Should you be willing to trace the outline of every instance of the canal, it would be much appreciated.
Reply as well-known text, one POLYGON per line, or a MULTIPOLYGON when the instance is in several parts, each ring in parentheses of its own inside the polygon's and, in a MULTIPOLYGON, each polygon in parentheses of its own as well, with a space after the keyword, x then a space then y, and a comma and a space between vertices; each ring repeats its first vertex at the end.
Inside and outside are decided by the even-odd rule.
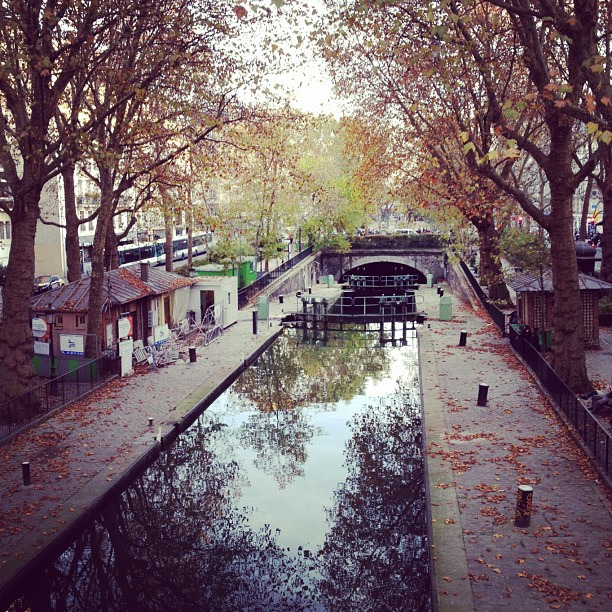
POLYGON ((53 564, 31 580, 31 586, 13 609, 54 610, 431 610, 427 507, 421 441, 421 411, 417 341, 413 330, 405 345, 380 346, 376 333, 335 334, 325 345, 302 342, 298 334, 287 331, 171 445, 169 449, 118 497, 108 502, 97 517, 53 564))

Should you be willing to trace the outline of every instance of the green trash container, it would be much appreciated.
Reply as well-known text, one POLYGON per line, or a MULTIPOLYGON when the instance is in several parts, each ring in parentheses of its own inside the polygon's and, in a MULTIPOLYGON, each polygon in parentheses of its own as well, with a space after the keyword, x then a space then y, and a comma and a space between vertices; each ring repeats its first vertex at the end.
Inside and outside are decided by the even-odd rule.
POLYGON ((328 288, 330 288, 334 286, 334 277, 331 273, 329 276, 328 274, 327 282, 328 288))
POLYGON ((552 346, 552 330, 544 330, 545 343, 543 346, 543 335, 542 331, 538 331, 537 334, 540 348, 544 346, 545 350, 551 350, 552 346))
POLYGON ((450 296, 441 296, 439 304, 439 320, 450 321, 452 318, 452 300, 450 296))
POLYGON ((427 274, 426 277, 426 287, 431 288, 433 287, 433 274, 427 274))
POLYGON ((258 317, 259 320, 265 320, 269 318, 269 303, 268 299, 264 296, 260 296, 257 301, 257 305, 258 317))

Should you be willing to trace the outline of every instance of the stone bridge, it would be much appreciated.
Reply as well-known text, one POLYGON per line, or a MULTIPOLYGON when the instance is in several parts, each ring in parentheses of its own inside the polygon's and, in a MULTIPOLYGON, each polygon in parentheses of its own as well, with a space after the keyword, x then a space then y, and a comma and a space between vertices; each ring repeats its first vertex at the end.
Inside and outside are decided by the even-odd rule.
POLYGON ((446 248, 425 248, 421 247, 394 249, 390 248, 362 249, 353 247, 348 253, 339 253, 332 251, 324 251, 320 256, 320 274, 327 275, 332 274, 337 281, 342 282, 347 274, 354 274, 374 276, 409 274, 417 274, 419 284, 425 284, 427 275, 432 274, 434 283, 445 279, 446 248))

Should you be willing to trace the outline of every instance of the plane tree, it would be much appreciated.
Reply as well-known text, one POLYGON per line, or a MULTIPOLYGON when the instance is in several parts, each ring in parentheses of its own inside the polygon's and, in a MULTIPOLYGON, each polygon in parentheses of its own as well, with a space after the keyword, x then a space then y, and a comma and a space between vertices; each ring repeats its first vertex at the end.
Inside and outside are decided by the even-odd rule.
MULTIPOLYGON (((0 400, 17 395, 28 386, 34 374, 31 362, 33 347, 29 308, 34 274, 34 246, 37 224, 41 211, 41 191, 47 182, 60 174, 66 161, 62 123, 55 120, 59 108, 66 118, 76 116, 80 111, 70 102, 82 99, 80 95, 72 98, 66 95, 69 84, 80 75, 94 71, 106 61, 114 46, 124 41, 128 34, 119 30, 108 45, 99 44, 109 31, 115 28, 121 14, 133 14, 139 3, 127 0, 110 3, 94 0, 82 2, 40 0, 36 2, 19 3, 2 1, 0 7, 0 179, 9 197, 0 204, 10 218, 13 231, 4 295, 3 318, 0 328, 0 400)), ((79 137, 84 138, 97 128, 99 117, 83 123, 79 137)))
MULTIPOLYGON (((458 148, 462 148, 468 165, 518 202, 522 209, 547 231, 551 242, 553 281, 555 292, 553 363, 557 372, 575 391, 588 387, 582 332, 577 263, 574 254, 572 197, 578 186, 607 156, 611 134, 609 120, 610 87, 604 59, 610 32, 606 25, 607 13, 593 0, 570 4, 552 1, 492 0, 475 3, 452 0, 445 2, 401 2, 387 0, 365 13, 362 2, 355 2, 338 12, 347 34, 367 32, 380 60, 372 74, 387 73, 379 67, 399 68, 403 90, 419 92, 404 107, 404 121, 415 122, 415 109, 433 120, 450 110, 447 100, 453 101, 456 123, 460 126, 458 148), (522 184, 517 161, 530 157, 542 170, 547 182, 548 206, 538 206, 522 184), (591 131, 596 144, 590 157, 582 158, 579 166, 573 162, 585 149, 579 149, 579 130, 591 131), (370 20, 365 30, 363 20, 370 20)), ((373 57, 363 45, 352 49, 352 56, 373 57)), ((387 97, 397 100, 395 83, 387 79, 387 97)), ((346 52, 336 56, 341 67, 351 56, 346 52)))

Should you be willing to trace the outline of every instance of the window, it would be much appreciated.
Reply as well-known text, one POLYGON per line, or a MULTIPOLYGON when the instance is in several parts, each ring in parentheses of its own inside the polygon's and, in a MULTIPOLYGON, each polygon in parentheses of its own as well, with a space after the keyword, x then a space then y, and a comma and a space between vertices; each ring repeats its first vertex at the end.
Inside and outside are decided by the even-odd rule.
POLYGON ((84 315, 77 315, 76 318, 76 324, 78 328, 82 328, 86 327, 86 316, 84 315))
POLYGON ((58 328, 62 328, 63 326, 63 316, 61 315, 55 315, 54 322, 55 327, 58 328))
POLYGON ((5 224, 4 222, 0 222, 0 240, 4 239, 5 237, 5 224))

